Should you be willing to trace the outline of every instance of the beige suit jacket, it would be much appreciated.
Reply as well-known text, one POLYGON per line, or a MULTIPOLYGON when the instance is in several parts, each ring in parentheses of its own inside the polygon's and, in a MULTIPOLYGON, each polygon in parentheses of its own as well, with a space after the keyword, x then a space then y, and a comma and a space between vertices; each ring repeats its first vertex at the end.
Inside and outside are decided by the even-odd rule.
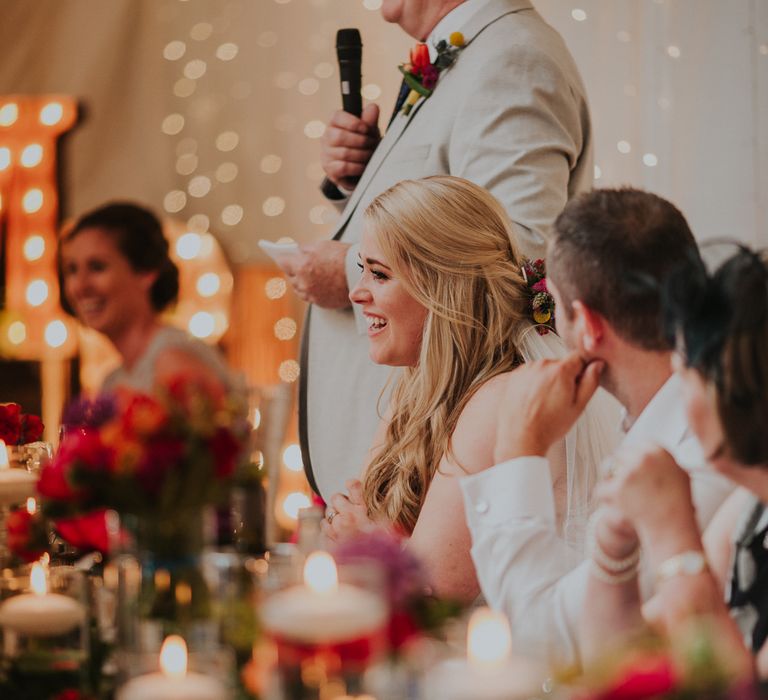
MULTIPOLYGON (((396 116, 372 157, 341 215, 334 238, 353 244, 347 259, 347 278, 351 289, 359 276, 356 243, 360 240, 362 216, 367 205, 379 194, 401 180, 444 173, 464 177, 486 187, 505 205, 514 223, 518 246, 529 257, 543 256, 549 228, 569 197, 591 187, 593 172, 590 121, 585 91, 579 73, 560 35, 543 21, 527 0, 489 0, 462 28, 466 44, 454 65, 442 74, 431 97, 419 101, 408 116, 396 116)), ((375 365, 369 358, 365 324, 354 310, 330 310, 312 306, 304 326, 300 394, 300 429, 305 467, 311 482, 325 499, 344 488, 344 480, 361 476, 380 414, 386 408, 386 396, 379 400, 392 368, 375 365)))

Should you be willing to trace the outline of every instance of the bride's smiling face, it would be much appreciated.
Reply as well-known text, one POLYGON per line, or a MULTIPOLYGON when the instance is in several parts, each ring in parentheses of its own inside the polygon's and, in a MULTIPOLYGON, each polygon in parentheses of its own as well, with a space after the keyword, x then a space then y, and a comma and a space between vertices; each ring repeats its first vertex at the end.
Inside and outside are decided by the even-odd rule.
POLYGON ((367 229, 363 233, 359 254, 360 280, 350 293, 350 300, 360 306, 368 324, 369 351, 371 359, 378 364, 394 366, 414 366, 418 362, 424 327, 428 310, 410 294, 395 275, 379 246, 376 234, 367 229))

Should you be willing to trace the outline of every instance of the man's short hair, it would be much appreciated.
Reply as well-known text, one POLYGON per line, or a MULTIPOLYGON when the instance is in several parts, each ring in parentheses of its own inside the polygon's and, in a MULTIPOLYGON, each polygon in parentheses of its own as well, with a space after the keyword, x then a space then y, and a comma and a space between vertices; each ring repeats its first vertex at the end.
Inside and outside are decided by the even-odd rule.
POLYGON ((578 300, 603 316, 623 339, 646 350, 670 350, 670 343, 664 332, 660 309, 661 283, 668 274, 693 256, 698 256, 696 241, 683 215, 673 204, 653 194, 632 188, 594 190, 576 197, 569 202, 555 222, 553 239, 548 256, 549 274, 558 288, 567 317, 573 317, 572 302, 578 300))

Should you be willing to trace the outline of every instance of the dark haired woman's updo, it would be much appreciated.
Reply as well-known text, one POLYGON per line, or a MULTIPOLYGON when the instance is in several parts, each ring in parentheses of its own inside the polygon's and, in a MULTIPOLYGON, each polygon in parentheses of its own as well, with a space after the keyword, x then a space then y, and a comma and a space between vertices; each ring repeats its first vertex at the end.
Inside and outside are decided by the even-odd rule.
POLYGON ((177 299, 179 288, 179 275, 178 268, 169 256, 169 246, 158 219, 151 211, 133 203, 111 203, 83 215, 63 240, 71 240, 81 231, 87 229, 99 229, 114 237, 118 248, 135 271, 158 271, 158 276, 150 290, 150 298, 153 308, 160 312, 177 299))

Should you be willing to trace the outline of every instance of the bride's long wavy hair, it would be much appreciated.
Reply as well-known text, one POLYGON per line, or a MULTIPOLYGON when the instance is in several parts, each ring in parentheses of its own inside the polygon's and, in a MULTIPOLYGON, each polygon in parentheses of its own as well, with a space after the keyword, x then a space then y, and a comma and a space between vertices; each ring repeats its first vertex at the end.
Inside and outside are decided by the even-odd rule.
POLYGON ((413 530, 429 486, 443 455, 451 455, 451 438, 461 412, 476 390, 494 376, 511 370, 520 362, 516 344, 528 304, 527 287, 521 271, 522 260, 512 241, 512 226, 502 205, 486 190, 464 179, 448 176, 436 176, 423 179, 402 181, 377 197, 365 211, 366 229, 374 233, 390 268, 409 293, 428 310, 423 332, 418 365, 405 368, 392 390, 391 417, 383 445, 378 446, 363 478, 363 495, 370 515, 385 518, 410 534, 413 530))

